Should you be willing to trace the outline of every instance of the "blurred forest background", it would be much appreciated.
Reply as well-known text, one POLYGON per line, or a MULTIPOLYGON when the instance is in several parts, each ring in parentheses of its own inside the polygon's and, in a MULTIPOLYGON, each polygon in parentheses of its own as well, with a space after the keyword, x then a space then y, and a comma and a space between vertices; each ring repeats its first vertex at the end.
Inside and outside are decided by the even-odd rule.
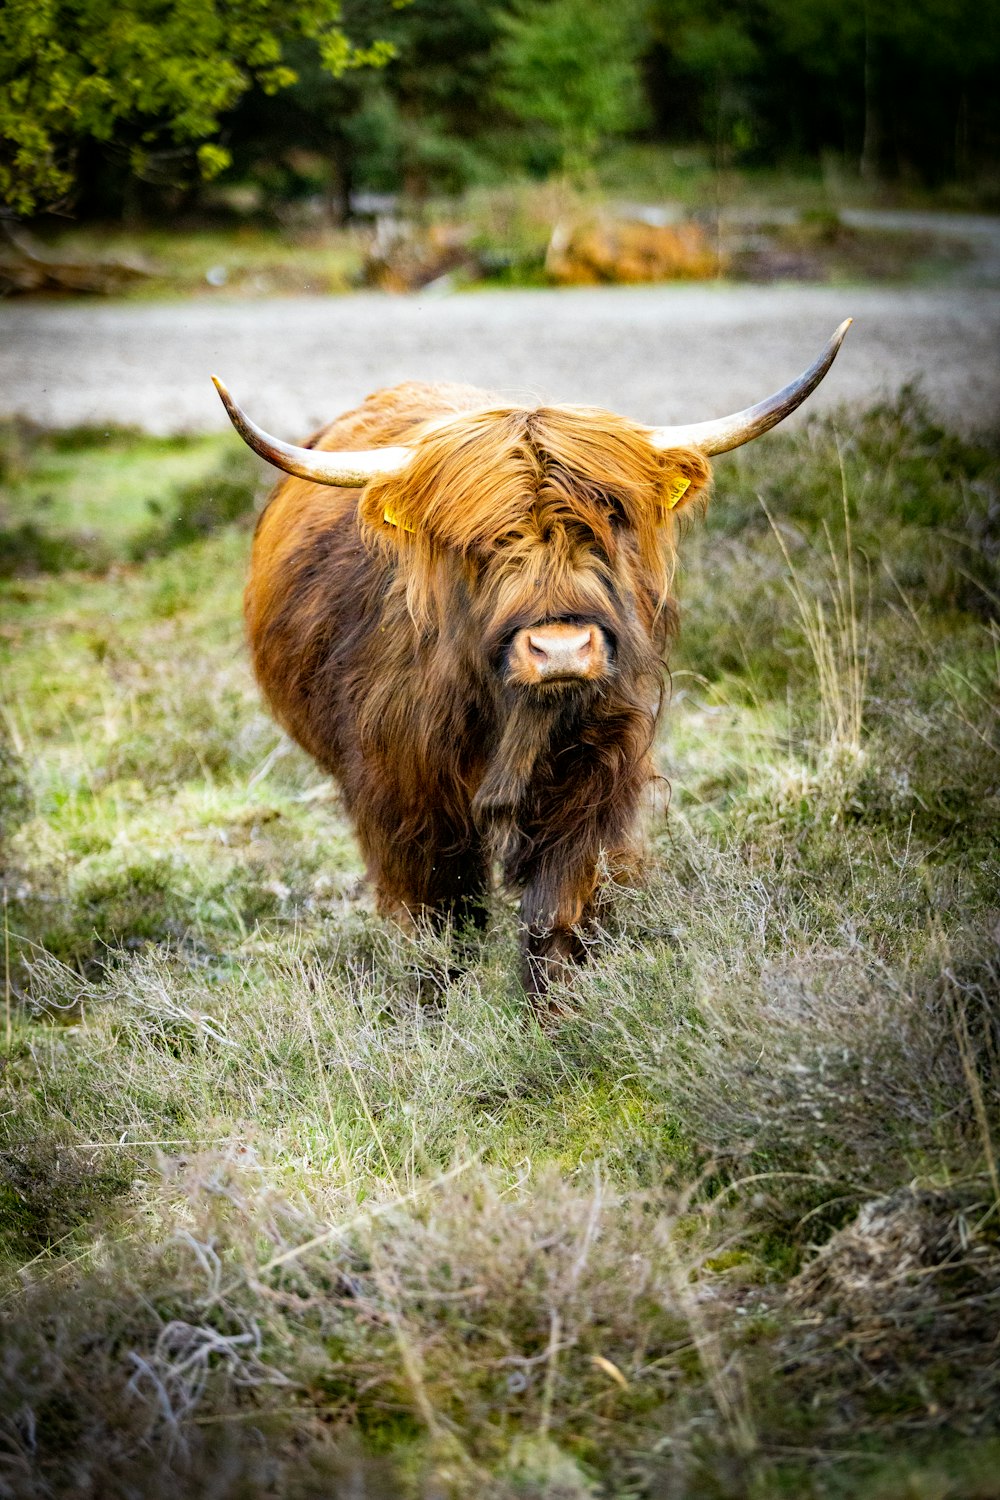
MULTIPOLYGON (((835 239, 837 210, 849 205, 994 209, 999 205, 1000 33, 995 0, 699 0, 626 0, 610 8, 587 0, 350 0, 218 1, 205 5, 8 0, 0 10, 0 210, 10 238, 27 219, 50 238, 82 224, 140 228, 274 230, 287 236, 317 236, 363 222, 434 217, 433 204, 462 202, 460 221, 400 254, 397 230, 386 230, 361 269, 355 245, 319 268, 313 289, 336 290, 362 279, 388 286, 422 284, 445 270, 523 282, 544 269, 549 280, 633 280, 747 270, 723 248, 690 237, 658 265, 663 246, 632 244, 590 252, 590 272, 561 274, 551 236, 568 207, 612 194, 645 204, 670 200, 694 218, 757 193, 817 218, 812 239, 835 239), (540 184, 557 185, 562 198, 530 196, 540 184), (497 193, 517 185, 517 202, 498 202, 497 193)), ((163 244, 132 242, 154 260, 135 259, 105 286, 68 271, 72 290, 113 290, 152 272, 163 244)), ((776 272, 796 274, 797 244, 786 247, 776 272)), ((13 290, 38 290, 46 278, 12 274, 13 290)))

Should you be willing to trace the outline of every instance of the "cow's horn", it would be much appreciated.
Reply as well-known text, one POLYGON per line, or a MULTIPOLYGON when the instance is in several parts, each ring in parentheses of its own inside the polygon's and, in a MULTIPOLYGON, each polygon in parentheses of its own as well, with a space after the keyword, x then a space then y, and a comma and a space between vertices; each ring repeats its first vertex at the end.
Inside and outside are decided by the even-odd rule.
POLYGON ((233 399, 224 383, 213 374, 212 379, 236 430, 247 444, 269 463, 293 475, 323 484, 347 487, 362 487, 374 479, 386 477, 402 469, 411 457, 411 449, 401 446, 359 451, 327 451, 291 445, 269 435, 251 421, 233 399))
POLYGON ((708 456, 732 450, 767 432, 795 410, 815 389, 827 373, 853 320, 849 318, 838 327, 819 357, 801 376, 779 391, 756 405, 724 418, 681 426, 653 428, 650 435, 654 446, 663 449, 686 447, 696 448, 708 456))

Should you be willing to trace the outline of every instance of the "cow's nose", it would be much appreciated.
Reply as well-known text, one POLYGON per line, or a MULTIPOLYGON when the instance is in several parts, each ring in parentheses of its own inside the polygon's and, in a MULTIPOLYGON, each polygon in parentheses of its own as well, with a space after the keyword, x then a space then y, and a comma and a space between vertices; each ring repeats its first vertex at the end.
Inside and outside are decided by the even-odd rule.
POLYGON ((528 644, 531 655, 543 675, 582 675, 587 671, 593 652, 593 627, 577 629, 569 633, 550 631, 544 629, 528 632, 528 644))
POLYGON ((519 632, 513 644, 511 663, 515 676, 526 682, 539 682, 557 679, 592 678, 600 676, 607 665, 603 634, 597 625, 552 624, 530 627, 519 632))

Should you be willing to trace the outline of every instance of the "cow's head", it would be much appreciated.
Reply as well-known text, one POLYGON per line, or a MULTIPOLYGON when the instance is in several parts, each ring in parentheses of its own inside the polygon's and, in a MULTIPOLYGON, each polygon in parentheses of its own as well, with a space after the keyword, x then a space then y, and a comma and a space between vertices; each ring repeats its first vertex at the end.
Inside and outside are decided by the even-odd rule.
POLYGON ((291 447, 256 428, 216 381, 236 430, 265 459, 302 478, 329 485, 364 487, 357 515, 367 539, 397 555, 411 613, 419 625, 433 625, 445 636, 460 628, 479 654, 482 667, 502 689, 549 700, 600 691, 612 678, 645 676, 655 670, 669 617, 669 590, 677 515, 703 492, 710 478, 709 457, 739 446, 768 431, 804 401, 830 368, 851 320, 846 321, 811 368, 776 395, 729 418, 674 428, 647 428, 607 412, 579 407, 501 408, 459 413, 427 423, 408 436, 407 446, 350 453, 291 447))
POLYGON ((658 450, 646 429, 607 412, 585 409, 520 407, 465 413, 417 434, 405 469, 368 485, 359 505, 359 522, 372 541, 395 552, 414 618, 448 634, 460 629, 494 680, 504 688, 547 698, 597 690, 612 677, 654 669, 668 601, 676 513, 705 489, 711 473, 707 459, 693 448, 658 450))

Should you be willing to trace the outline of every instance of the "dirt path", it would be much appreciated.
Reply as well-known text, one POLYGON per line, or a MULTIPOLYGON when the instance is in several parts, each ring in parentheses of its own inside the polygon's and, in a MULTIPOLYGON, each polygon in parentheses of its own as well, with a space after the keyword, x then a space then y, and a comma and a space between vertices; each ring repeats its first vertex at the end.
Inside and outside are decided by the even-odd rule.
POLYGON ((699 286, 499 292, 408 299, 374 295, 253 301, 198 300, 172 303, 25 303, 0 305, 0 414, 18 413, 52 425, 121 421, 161 432, 220 428, 226 419, 207 377, 217 370, 258 419, 282 435, 298 437, 379 386, 408 378, 465 380, 500 390, 511 400, 531 397, 600 404, 652 423, 705 418, 742 407, 783 384, 807 365, 843 316, 854 315, 857 324, 813 405, 866 404, 919 377, 935 409, 950 421, 971 428, 994 424, 1000 408, 1000 296, 988 289, 936 291, 787 286, 699 286))

